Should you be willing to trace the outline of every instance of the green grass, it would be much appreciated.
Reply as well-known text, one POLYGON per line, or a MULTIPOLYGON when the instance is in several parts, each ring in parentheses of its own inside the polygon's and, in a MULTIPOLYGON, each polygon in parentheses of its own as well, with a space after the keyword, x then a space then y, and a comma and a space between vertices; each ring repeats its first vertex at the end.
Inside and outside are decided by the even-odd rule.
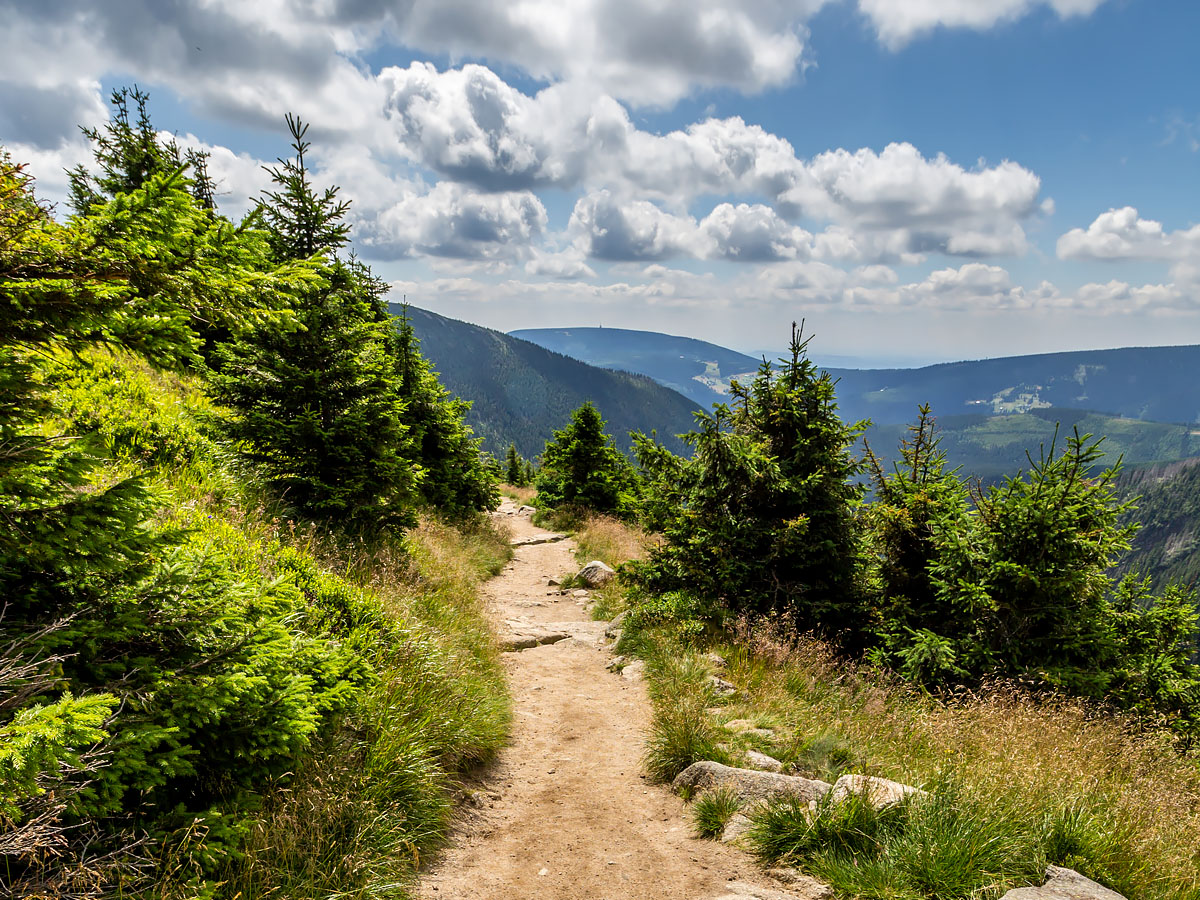
POLYGON ((794 637, 763 623, 740 623, 710 644, 691 635, 682 640, 671 623, 653 623, 638 630, 634 616, 622 647, 645 655, 655 715, 648 738, 647 771, 664 780, 699 758, 735 763, 751 745, 782 760, 788 772, 831 781, 846 771, 877 775, 926 789, 931 797, 877 813, 857 801, 819 808, 815 818, 806 804, 780 802, 755 813, 749 841, 764 861, 790 864, 830 884, 839 898, 997 898, 1008 888, 1038 883, 1048 863, 1069 866, 1134 900, 1197 900, 1200 886, 1200 757, 1177 753, 1170 738, 1082 702, 1031 694, 1003 683, 940 701, 882 673, 845 662, 819 641, 794 637), (717 700, 705 688, 710 646, 728 659, 724 676, 739 688, 733 700, 717 700), (771 728, 769 737, 726 731, 720 724, 736 719, 771 728))
POLYGON ((708 839, 716 839, 720 837, 729 821, 741 810, 742 804, 735 792, 727 788, 720 787, 705 792, 695 799, 692 805, 692 817, 697 836, 708 839))
POLYGON ((90 352, 77 361, 63 356, 55 393, 64 418, 48 427, 93 435, 114 456, 104 478, 144 472, 163 501, 163 518, 192 530, 194 540, 214 546, 237 569, 293 580, 311 604, 306 625, 336 632, 374 674, 371 690, 361 691, 345 716, 324 723, 283 776, 229 807, 198 818, 190 830, 125 896, 235 898, 239 900, 404 897, 419 864, 441 845, 449 829, 462 774, 492 757, 508 738, 510 707, 502 666, 478 596, 479 584, 512 557, 507 537, 484 521, 452 527, 428 516, 406 535, 367 537, 335 533, 290 518, 288 510, 254 487, 254 472, 242 469, 211 432, 211 418, 218 415, 193 379, 157 372, 132 357, 90 352), (224 863, 214 863, 213 848, 236 848, 224 863))

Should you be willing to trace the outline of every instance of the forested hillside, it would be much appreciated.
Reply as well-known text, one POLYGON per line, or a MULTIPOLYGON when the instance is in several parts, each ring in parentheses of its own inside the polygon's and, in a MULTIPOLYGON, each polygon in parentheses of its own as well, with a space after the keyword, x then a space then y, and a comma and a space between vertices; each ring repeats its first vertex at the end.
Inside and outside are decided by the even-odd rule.
MULTIPOLYGON (((964 473, 990 482, 1030 467, 1030 456, 1036 459, 1043 448, 1048 452, 1057 434, 1059 448, 1073 429, 1104 438, 1105 461, 1110 462, 1122 456, 1126 465, 1134 466, 1175 461, 1200 454, 1200 436, 1192 427, 1117 417, 1075 409, 1046 408, 999 416, 984 415, 936 416, 943 447, 951 466, 961 466, 964 473)), ((893 458, 908 425, 874 425, 865 432, 868 441, 884 458, 893 458)))
POLYGON ((1193 459, 1172 464, 1129 469, 1120 480, 1121 494, 1136 501, 1136 508, 1126 515, 1127 520, 1140 524, 1140 529, 1133 539, 1131 551, 1123 557, 1117 569, 1121 573, 1132 572, 1152 577, 1156 589, 1174 581, 1192 587, 1200 576, 1200 460, 1193 459))
POLYGON ((730 377, 755 372, 761 360, 711 343, 691 338, 621 328, 579 328, 561 329, 539 328, 512 331, 510 335, 599 367, 644 374, 686 396, 706 408, 713 403, 728 399, 727 387, 730 377))
MULTIPOLYGON (((407 311, 424 352, 449 389, 473 402, 466 419, 484 440, 484 446, 499 456, 512 443, 525 458, 537 456, 555 429, 561 426, 575 409, 590 399, 598 407, 622 451, 630 450, 629 432, 657 430, 659 438, 679 453, 685 448, 674 435, 691 430, 696 403, 645 376, 601 369, 508 335, 411 307, 407 311)), ((393 302, 391 310, 398 315, 402 308, 393 302)))

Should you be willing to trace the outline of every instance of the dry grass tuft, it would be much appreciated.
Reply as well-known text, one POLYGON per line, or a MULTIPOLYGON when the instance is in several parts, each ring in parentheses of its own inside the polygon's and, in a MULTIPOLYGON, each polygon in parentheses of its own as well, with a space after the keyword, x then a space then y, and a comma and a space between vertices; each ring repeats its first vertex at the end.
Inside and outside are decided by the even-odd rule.
POLYGON ((536 496, 537 492, 536 488, 532 486, 520 486, 505 484, 500 484, 500 490, 501 494, 523 504, 529 504, 532 499, 536 496))
POLYGON ((583 561, 598 559, 613 567, 625 562, 645 558, 656 539, 642 530, 611 517, 593 514, 587 517, 575 535, 579 548, 576 555, 583 561))
POLYGON ((739 622, 734 629, 727 675, 744 690, 726 717, 768 719, 778 724, 776 751, 795 771, 811 771, 813 747, 849 748, 856 769, 920 786, 954 785, 966 805, 1002 810, 1012 832, 1027 836, 1051 862, 1075 866, 1135 899, 1192 900, 1200 896, 1200 758, 1175 753, 1169 736, 1138 729, 1132 720, 1078 700, 1035 695, 1017 685, 1001 683, 943 698, 928 696, 886 674, 849 664, 818 639, 789 637, 784 629, 769 622, 739 622))

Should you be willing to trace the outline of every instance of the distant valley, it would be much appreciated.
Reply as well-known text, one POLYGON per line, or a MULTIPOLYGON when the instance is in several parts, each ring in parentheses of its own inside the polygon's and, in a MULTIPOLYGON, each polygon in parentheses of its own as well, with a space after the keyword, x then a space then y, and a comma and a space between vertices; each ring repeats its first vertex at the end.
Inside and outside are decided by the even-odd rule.
MULTIPOLYGON (((1180 346, 1057 353, 939 364, 913 369, 828 369, 837 380, 837 399, 842 416, 848 420, 869 419, 874 423, 867 437, 881 457, 890 458, 921 403, 931 403, 950 459, 971 474, 990 480, 1029 466, 1027 452, 1035 457, 1053 441, 1055 425, 1061 422, 1060 441, 1076 427, 1083 433, 1105 435, 1106 462, 1123 455, 1127 466, 1163 463, 1200 455, 1200 383, 1200 346, 1180 346)), ((512 334, 593 365, 644 374, 706 406, 727 400, 730 379, 751 377, 761 361, 713 343, 687 338, 624 328, 523 329, 512 334)))

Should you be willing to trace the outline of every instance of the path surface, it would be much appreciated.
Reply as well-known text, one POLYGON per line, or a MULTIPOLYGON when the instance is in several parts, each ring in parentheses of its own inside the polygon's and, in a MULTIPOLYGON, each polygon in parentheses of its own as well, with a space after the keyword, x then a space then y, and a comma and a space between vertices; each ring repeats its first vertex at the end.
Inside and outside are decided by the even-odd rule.
MULTIPOLYGON (((500 639, 541 629, 569 633, 568 639, 504 655, 515 707, 513 742, 474 787, 476 804, 465 804, 462 824, 453 843, 418 884, 417 897, 428 900, 521 900, 540 897, 549 900, 706 900, 779 896, 767 883, 744 853, 717 843, 694 838, 682 801, 662 786, 649 784, 641 773, 640 760, 651 713, 643 685, 605 670, 610 658, 603 636, 605 622, 593 622, 581 600, 557 594, 547 581, 577 570, 573 541, 565 541, 517 547, 513 561, 483 589, 500 639)), ((497 514, 511 526, 514 540, 544 534, 508 499, 497 514)))

